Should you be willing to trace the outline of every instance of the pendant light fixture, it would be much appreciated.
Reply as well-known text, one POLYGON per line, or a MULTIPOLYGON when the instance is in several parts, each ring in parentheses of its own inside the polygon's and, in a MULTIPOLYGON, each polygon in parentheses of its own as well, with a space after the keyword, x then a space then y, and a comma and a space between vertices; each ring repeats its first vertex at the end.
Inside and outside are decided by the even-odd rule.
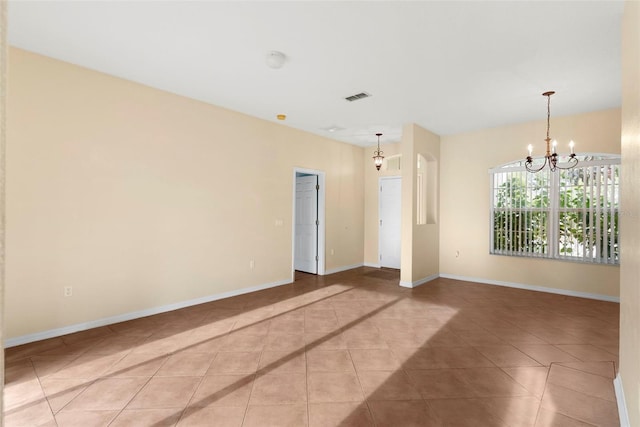
POLYGON ((570 141, 569 145, 571 152, 565 166, 558 165, 558 155, 556 151, 557 143, 554 139, 552 142, 549 135, 550 129, 550 97, 556 92, 552 91, 548 91, 541 94, 547 97, 547 118, 546 147, 546 152, 543 163, 538 167, 533 165, 532 151, 533 149, 532 145, 528 145, 528 155, 525 162, 525 167, 528 172, 535 173, 541 171, 547 164, 552 172, 558 169, 572 169, 579 163, 574 152, 574 142, 570 141))
POLYGON ((374 153, 373 160, 374 158, 374 163, 377 170, 379 171, 383 163, 384 156, 382 155, 383 153, 380 149, 380 136, 382 136, 382 133, 376 133, 377 139, 377 149, 374 153))

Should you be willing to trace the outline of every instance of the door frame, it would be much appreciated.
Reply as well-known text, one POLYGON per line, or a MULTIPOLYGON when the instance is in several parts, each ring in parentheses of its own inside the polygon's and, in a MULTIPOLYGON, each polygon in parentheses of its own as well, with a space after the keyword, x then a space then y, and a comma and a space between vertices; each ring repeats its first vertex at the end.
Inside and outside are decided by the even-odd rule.
MULTIPOLYGON (((379 177, 378 182, 378 189, 377 193, 378 197, 378 223, 377 227, 378 233, 378 257, 377 262, 378 268, 382 268, 380 260, 381 260, 381 242, 380 229, 381 207, 380 188, 381 188, 383 180, 398 179, 400 180, 401 190, 401 200, 402 198, 402 175, 393 175, 391 176, 387 176, 379 177)), ((400 231, 401 246, 402 248, 402 227, 400 231)), ((400 210, 401 208, 401 222, 402 220, 402 211, 403 207, 401 202, 400 210)))
POLYGON ((296 212, 296 177, 297 173, 316 175, 318 178, 319 191, 318 189, 318 223, 317 254, 318 258, 317 269, 317 275, 325 275, 325 199, 326 195, 325 186, 325 171, 296 167, 294 166, 292 176, 292 217, 291 228, 292 232, 291 255, 291 281, 295 281, 295 234, 296 212))

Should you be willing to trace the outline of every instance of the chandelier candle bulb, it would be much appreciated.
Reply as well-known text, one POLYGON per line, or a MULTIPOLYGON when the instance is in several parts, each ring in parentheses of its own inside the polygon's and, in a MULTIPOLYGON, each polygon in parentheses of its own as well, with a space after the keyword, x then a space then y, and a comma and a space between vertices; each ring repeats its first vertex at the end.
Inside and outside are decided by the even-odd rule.
POLYGON ((572 139, 569 143, 570 150, 571 154, 575 154, 574 150, 574 146, 575 144, 573 140, 572 139))
POLYGON ((529 144, 527 148, 528 148, 528 156, 531 157, 532 155, 532 148, 533 148, 531 144, 529 144))
POLYGON ((553 150, 552 152, 553 154, 557 153, 557 149, 556 151, 557 145, 557 141, 555 140, 552 141, 552 146, 553 150))

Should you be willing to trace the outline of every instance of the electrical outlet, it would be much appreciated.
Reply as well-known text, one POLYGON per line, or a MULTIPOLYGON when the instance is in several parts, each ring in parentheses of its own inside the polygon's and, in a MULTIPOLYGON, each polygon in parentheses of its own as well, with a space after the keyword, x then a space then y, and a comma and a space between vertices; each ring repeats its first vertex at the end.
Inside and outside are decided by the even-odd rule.
POLYGON ((460 255, 460 251, 458 250, 456 250, 455 256, 457 259, 460 255))
POLYGON ((64 289, 64 296, 67 297, 71 297, 73 295, 73 291, 71 286, 65 286, 64 289))
POLYGON ((255 265, 255 264, 254 260, 250 260, 249 263, 249 267, 250 269, 254 269, 255 265))

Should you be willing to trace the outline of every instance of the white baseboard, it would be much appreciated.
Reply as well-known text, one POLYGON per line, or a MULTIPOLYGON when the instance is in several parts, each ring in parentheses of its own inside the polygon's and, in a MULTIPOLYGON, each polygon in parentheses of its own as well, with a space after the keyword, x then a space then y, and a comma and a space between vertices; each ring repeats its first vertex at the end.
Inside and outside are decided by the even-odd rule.
POLYGON ((325 270, 325 275, 327 275, 345 271, 364 266, 366 264, 361 263, 357 263, 359 264, 356 264, 345 266, 340 267, 328 270, 325 270))
POLYGON ((236 290, 230 291, 204 297, 181 302, 118 315, 110 317, 77 324, 21 336, 7 339, 4 342, 4 347, 7 348, 64 335, 85 330, 153 315, 214 301, 244 294, 259 291, 291 283, 291 280, 288 279, 236 290))
POLYGON ((623 387, 622 384, 622 380, 619 373, 616 377, 613 382, 619 415, 620 427, 630 427, 630 423, 627 410, 623 387))
POLYGON ((534 291, 550 293, 583 298, 619 303, 621 298, 598 294, 554 288, 545 287, 509 282, 500 281, 488 279, 446 274, 440 274, 439 276, 443 278, 480 283, 499 286, 515 288, 534 291))
POLYGON ((377 264, 365 262, 364 265, 364 266, 369 267, 377 268, 381 268, 380 264, 377 264))
POLYGON ((435 274, 412 282, 400 281, 399 285, 402 287, 409 288, 414 288, 418 286, 436 279, 440 277, 438 274, 435 274))
MULTIPOLYGON (((7 339, 4 342, 4 347, 7 348, 64 335, 89 329, 171 311, 196 305, 288 284, 293 282, 289 279, 278 281, 190 300, 119 315, 35 333, 7 339)), ((412 282, 399 282, 400 287, 413 288, 433 280, 439 277, 521 289, 558 294, 619 303, 619 297, 615 297, 597 294, 536 286, 471 277, 447 274, 437 274, 412 282)), ((367 263, 359 263, 353 265, 341 267, 326 271, 325 274, 331 274, 364 266, 379 268, 381 266, 367 263)))

